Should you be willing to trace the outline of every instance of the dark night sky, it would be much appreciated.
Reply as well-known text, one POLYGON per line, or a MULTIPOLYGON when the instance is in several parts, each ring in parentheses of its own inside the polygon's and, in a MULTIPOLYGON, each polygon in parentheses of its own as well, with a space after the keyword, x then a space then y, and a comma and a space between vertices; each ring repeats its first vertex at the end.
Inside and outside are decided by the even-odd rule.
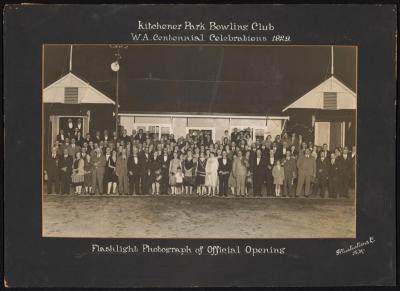
MULTIPOLYGON (((131 46, 121 50, 122 59, 120 63, 120 97, 121 111, 204 112, 262 114, 279 114, 283 108, 326 79, 330 73, 330 47, 312 46, 159 46, 146 46, 131 46)), ((107 46, 88 46, 81 45, 73 47, 73 65, 72 72, 111 98, 115 99, 116 74, 110 69, 110 65, 115 59, 115 50, 107 46)), ((44 86, 47 86, 67 73, 69 68, 69 45, 44 46, 44 86)), ((335 76, 351 89, 356 91, 356 49, 352 47, 334 47, 335 76)))

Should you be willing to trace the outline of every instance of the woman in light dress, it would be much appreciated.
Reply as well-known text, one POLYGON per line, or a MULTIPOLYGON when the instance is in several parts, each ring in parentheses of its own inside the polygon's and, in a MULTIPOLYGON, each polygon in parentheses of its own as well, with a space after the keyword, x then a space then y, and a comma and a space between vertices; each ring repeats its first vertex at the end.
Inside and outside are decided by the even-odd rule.
POLYGON ((178 172, 178 168, 181 168, 181 161, 178 157, 178 154, 175 150, 173 153, 173 158, 170 163, 169 170, 170 180, 169 178, 169 183, 171 187, 172 196, 176 194, 176 178, 175 174, 178 172))
POLYGON ((219 164, 214 152, 210 152, 210 156, 207 160, 206 166, 205 170, 206 170, 205 184, 208 188, 208 195, 211 196, 215 196, 217 192, 216 191, 218 183, 218 170, 219 164))
POLYGON ((76 152, 75 155, 75 160, 73 161, 72 172, 72 177, 71 175, 73 186, 74 184, 75 189, 74 193, 78 195, 82 193, 82 188, 84 181, 84 173, 85 175, 84 168, 84 161, 81 156, 81 152, 76 152))

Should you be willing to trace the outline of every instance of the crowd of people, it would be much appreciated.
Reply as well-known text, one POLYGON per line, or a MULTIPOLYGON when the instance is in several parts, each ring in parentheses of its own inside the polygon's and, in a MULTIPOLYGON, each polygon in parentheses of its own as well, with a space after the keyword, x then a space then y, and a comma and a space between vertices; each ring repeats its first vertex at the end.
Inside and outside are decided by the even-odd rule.
POLYGON ((44 175, 48 193, 87 195, 99 194, 108 195, 114 194, 125 195, 177 195, 257 197, 267 196, 274 197, 349 197, 349 189, 355 187, 355 172, 356 148, 343 147, 328 151, 328 145, 316 146, 310 141, 303 140, 302 136, 295 133, 278 135, 273 138, 267 135, 266 139, 257 138, 254 143, 250 129, 240 130, 235 128, 231 134, 227 129, 219 140, 213 141, 209 133, 201 131, 193 131, 185 136, 175 139, 173 134, 163 135, 160 139, 157 134, 133 130, 130 136, 123 128, 121 136, 114 132, 110 135, 107 130, 96 132, 94 136, 87 134, 83 137, 79 127, 72 130, 61 130, 52 146, 50 155, 45 158, 44 175))

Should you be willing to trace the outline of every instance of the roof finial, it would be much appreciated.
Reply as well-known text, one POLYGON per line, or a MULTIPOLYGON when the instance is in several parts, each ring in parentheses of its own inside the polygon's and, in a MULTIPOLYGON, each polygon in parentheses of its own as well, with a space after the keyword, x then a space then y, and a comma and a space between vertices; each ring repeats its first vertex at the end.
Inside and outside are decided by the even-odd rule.
POLYGON ((72 59, 73 45, 70 45, 70 53, 69 68, 69 72, 73 71, 72 70, 72 59))
POLYGON ((333 77, 334 73, 334 50, 332 45, 331 47, 331 74, 333 77))

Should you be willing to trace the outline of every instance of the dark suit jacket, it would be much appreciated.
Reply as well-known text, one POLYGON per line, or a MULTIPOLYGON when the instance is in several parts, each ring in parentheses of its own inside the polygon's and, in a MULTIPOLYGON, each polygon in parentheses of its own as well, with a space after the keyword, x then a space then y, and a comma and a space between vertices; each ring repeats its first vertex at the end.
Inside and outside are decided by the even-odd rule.
POLYGON ((282 160, 282 165, 284 169, 285 179, 291 180, 291 179, 295 178, 296 172, 297 170, 296 161, 294 158, 290 158, 289 160, 286 159, 282 160))
POLYGON ((59 134, 58 134, 56 139, 58 140, 56 141, 63 142, 65 141, 65 138, 69 137, 64 133, 63 138, 62 140, 62 136, 59 134))
POLYGON ((337 158, 332 166, 331 159, 329 159, 328 162, 329 168, 328 173, 328 177, 329 181, 333 181, 338 179, 341 173, 341 172, 340 161, 339 163, 337 158))
POLYGON ((52 156, 52 154, 51 154, 47 157, 45 165, 45 170, 47 171, 48 175, 58 175, 59 173, 59 164, 60 156, 57 155, 57 153, 54 159, 52 156))
POLYGON ((330 159, 326 158, 322 161, 319 157, 316 162, 316 175, 317 179, 321 180, 325 180, 328 178, 329 166, 330 159))
POLYGON ((353 166, 353 162, 350 154, 348 154, 347 157, 347 159, 344 159, 343 156, 340 156, 339 161, 340 161, 341 169, 343 175, 346 176, 350 177, 352 172, 353 166))
POLYGON ((265 177, 267 168, 267 161, 265 158, 261 157, 258 166, 257 163, 257 157, 254 157, 252 164, 252 170, 254 177, 257 177, 258 179, 262 179, 265 177))
POLYGON ((73 158, 70 156, 66 157, 62 156, 59 161, 59 166, 60 170, 65 167, 67 168, 66 171, 67 172, 62 171, 62 172, 67 174, 67 175, 71 175, 72 171, 73 158))
POLYGON ((167 171, 168 173, 171 157, 169 156, 168 155, 166 161, 164 161, 164 155, 160 155, 158 158, 161 166, 161 168, 163 171, 167 171))
POLYGON ((218 170, 218 174, 220 174, 220 171, 224 172, 225 175, 230 173, 232 169, 232 163, 230 159, 228 158, 226 158, 226 164, 224 165, 222 158, 219 158, 218 161, 219 165, 218 170), (227 172, 229 173, 226 173, 227 172))
POLYGON ((139 157, 137 157, 137 163, 135 163, 135 161, 134 156, 130 156, 128 159, 128 171, 132 171, 133 173, 133 175, 139 175, 140 171, 140 164, 139 157))
POLYGON ((147 158, 144 152, 141 152, 139 156, 139 160, 140 172, 142 175, 146 175, 147 174, 150 167, 150 155, 149 153, 147 158))
POLYGON ((138 132, 135 137, 135 140, 139 140, 142 144, 146 139, 146 138, 145 134, 141 134, 141 136, 138 132))

